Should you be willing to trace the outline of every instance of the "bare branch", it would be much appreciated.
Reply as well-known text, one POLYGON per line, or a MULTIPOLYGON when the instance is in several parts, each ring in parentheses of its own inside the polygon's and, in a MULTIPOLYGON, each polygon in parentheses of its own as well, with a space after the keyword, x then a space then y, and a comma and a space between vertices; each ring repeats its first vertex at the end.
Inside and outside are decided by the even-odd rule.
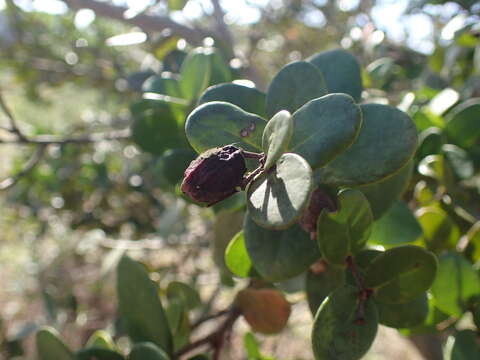
POLYGON ((73 135, 69 137, 64 137, 52 135, 40 135, 32 137, 26 137, 15 139, 0 139, 0 144, 31 144, 46 145, 55 144, 59 145, 68 144, 85 144, 103 141, 118 140, 130 138, 131 134, 130 129, 121 130, 103 133, 96 133, 80 135, 73 135))
POLYGON ((143 14, 139 14, 131 18, 126 18, 124 15, 128 8, 94 0, 63 0, 69 7, 75 10, 85 8, 93 10, 96 15, 113 19, 137 26, 148 32, 160 32, 165 29, 170 29, 176 34, 186 39, 189 43, 196 44, 200 44, 206 35, 200 30, 174 21, 167 16, 158 16, 143 14))
POLYGON ((39 162, 43 157, 44 152, 48 145, 39 145, 36 150, 31 157, 25 164, 23 168, 16 174, 0 182, 0 190, 5 190, 15 185, 19 180, 30 172, 39 162))
POLYGON ((228 46, 228 49, 231 54, 228 55, 234 56, 233 42, 233 38, 230 29, 225 22, 225 12, 221 6, 218 0, 211 0, 212 6, 213 4, 214 13, 213 13, 216 24, 216 30, 223 42, 225 46, 228 46))
POLYGON ((7 117, 9 121, 10 125, 10 129, 6 129, 17 136, 19 140, 24 140, 26 139, 24 135, 19 128, 16 122, 15 118, 4 100, 0 90, 0 106, 3 111, 7 117))

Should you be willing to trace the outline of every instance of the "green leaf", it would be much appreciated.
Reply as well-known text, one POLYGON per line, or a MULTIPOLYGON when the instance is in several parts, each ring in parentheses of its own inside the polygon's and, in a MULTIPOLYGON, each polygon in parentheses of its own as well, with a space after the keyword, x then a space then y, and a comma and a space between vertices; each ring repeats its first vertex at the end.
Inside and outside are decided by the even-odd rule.
POLYGON ((170 360, 170 358, 163 350, 158 347, 153 343, 149 342, 142 342, 135 345, 129 355, 128 360, 170 360))
POLYGON ((181 92, 179 82, 180 78, 175 74, 167 72, 164 72, 159 75, 154 75, 150 77, 143 83, 142 87, 142 91, 145 92, 161 94, 177 98, 181 98, 181 92))
POLYGON ((295 225, 285 230, 277 231, 264 228, 258 225, 247 215, 245 221, 244 228, 245 246, 256 270, 264 278, 269 281, 276 282, 288 279, 298 275, 305 271, 320 256, 316 244, 310 239, 309 234, 303 231, 299 225, 295 225))
POLYGON ((385 214, 388 210, 400 197, 405 191, 410 181, 414 166, 413 160, 410 160, 407 164, 394 174, 378 182, 359 186, 355 188, 361 191, 365 196, 370 204, 373 216, 375 220, 378 219, 385 214))
POLYGON ((362 88, 361 69, 358 60, 351 54, 341 49, 337 49, 328 51, 321 52, 307 59, 310 62, 318 68, 319 68, 325 80, 329 93, 345 93, 351 95, 356 101, 360 100, 363 87, 362 88))
POLYGON ((78 360, 124 360, 125 358, 119 353, 110 349, 100 348, 86 348, 88 349, 83 349, 79 351, 75 354, 75 359, 78 360))
POLYGON ((401 201, 397 201, 381 218, 374 223, 371 235, 368 243, 381 245, 387 248, 407 243, 414 243, 422 234, 422 229, 412 212, 405 203, 401 201))
POLYGON ((171 301, 177 299, 181 300, 188 310, 191 310, 201 305, 201 301, 200 296, 196 289, 185 283, 177 281, 173 281, 168 284, 166 291, 167 298, 171 301))
POLYGON ((168 0, 168 6, 169 10, 173 11, 177 11, 182 10, 185 6, 187 4, 188 0, 168 0))
POLYGON ((308 62, 304 61, 297 61, 287 65, 280 70, 272 80, 267 93, 266 104, 267 102, 267 113, 269 117, 282 110, 286 110, 292 113, 309 101, 327 94, 325 82, 321 73, 315 66, 308 62))
POLYGON ((96 330, 90 337, 87 342, 86 347, 91 347, 108 349, 112 350, 116 347, 109 333, 103 330, 96 330))
POLYGON ((311 270, 307 272, 306 281, 306 294, 309 307, 312 314, 315 315, 319 307, 328 295, 336 289, 345 283, 345 267, 329 264, 325 262, 320 262, 314 265, 315 272, 311 270))
POLYGON ((383 325, 395 328, 410 328, 423 323, 427 318, 429 310, 427 293, 425 293, 417 298, 409 302, 402 304, 387 304, 380 302, 376 303, 379 315, 379 322, 383 325))
POLYGON ((252 332, 248 332, 244 334, 243 340, 244 346, 247 352, 248 360, 275 360, 271 357, 265 356, 261 353, 260 349, 260 345, 252 332))
POLYGON ((180 80, 180 87, 182 96, 188 100, 197 99, 207 87, 210 81, 211 67, 210 56, 212 52, 212 48, 204 48, 200 47, 192 50, 185 59, 180 70, 181 79, 180 80))
POLYGON ((369 204, 365 197, 359 190, 347 189, 339 193, 337 200, 339 210, 335 212, 322 211, 317 222, 317 241, 321 252, 324 258, 329 262, 335 264, 345 264, 346 257, 361 250, 365 245, 370 235, 373 219, 369 204))
POLYGON ((74 360, 74 354, 68 347, 61 339, 60 336, 56 330, 50 327, 42 327, 36 334, 36 343, 37 353, 39 360, 74 360))
POLYGON ((480 98, 473 98, 461 104, 453 109, 449 114, 445 128, 446 135, 452 143, 461 147, 467 149, 476 144, 480 135, 480 128, 478 125, 478 115, 480 111, 480 98))
POLYGON ((357 288, 349 285, 344 285, 332 293, 321 305, 315 317, 311 336, 314 354, 316 360, 338 359, 347 360, 353 360, 360 359, 369 349, 375 338, 378 326, 378 314, 374 303, 371 298, 361 304, 359 302, 357 288), (363 319, 359 321, 359 312, 363 313, 363 319), (362 306, 362 311, 358 311, 360 306, 362 306))
POLYGON ((241 85, 234 83, 226 83, 209 87, 202 95, 197 103, 200 105, 208 102, 217 101, 227 102, 235 105, 247 112, 259 115, 265 119, 267 116, 265 106, 266 97, 264 93, 255 88, 241 85))
POLYGON ((274 115, 267 124, 264 130, 262 138, 262 144, 266 157, 264 168, 267 170, 271 168, 285 151, 287 148, 293 132, 293 124, 291 114, 287 111, 283 110, 274 115))
POLYGON ((191 149, 169 149, 164 152, 156 161, 154 166, 155 172, 160 176, 165 178, 169 184, 173 186, 181 182, 183 178, 185 169, 187 168, 191 161, 193 161, 196 157, 196 153, 191 149))
POLYGON ((272 229, 283 229, 288 227, 294 223, 300 216, 308 201, 312 187, 312 179, 310 167, 306 161, 298 155, 291 153, 284 153, 277 162, 275 168, 265 172, 256 178, 249 186, 247 190, 247 207, 251 217, 255 221, 260 225, 272 229))
POLYGON ((131 108, 132 115, 134 120, 132 127, 132 137, 134 142, 143 150, 155 154, 161 154, 166 150, 170 148, 177 148, 186 142, 184 137, 181 133, 181 129, 178 124, 177 120, 168 103, 160 101, 142 99, 134 104, 131 108))
POLYGON ((461 234, 459 228, 442 208, 438 205, 434 205, 418 209, 416 213, 417 219, 422 228, 423 235, 422 239, 428 249, 433 251, 437 251, 450 248, 452 249, 456 246, 461 234))
POLYGON ((212 148, 234 143, 245 150, 262 152, 262 136, 264 128, 267 124, 265 120, 257 115, 246 112, 234 105, 223 102, 209 102, 198 107, 188 116, 185 127, 187 137, 192 147, 199 153, 201 153, 212 148))
POLYGON ((166 316, 159 298, 157 286, 153 283, 144 267, 139 263, 124 255, 117 266, 117 289, 120 314, 125 322, 127 333, 134 342, 150 341, 156 344, 168 353, 172 352, 172 337, 166 316))
POLYGON ((391 106, 378 104, 361 105, 363 116, 362 127, 355 143, 339 156, 323 168, 319 170, 320 180, 324 183, 336 185, 346 185, 350 186, 366 184, 376 182, 388 176, 393 174, 405 165, 415 152, 417 139, 416 128, 407 114, 391 106))
POLYGON ((244 234, 242 230, 233 237, 225 251, 225 262, 230 271, 234 274, 241 277, 247 277, 251 276, 254 272, 254 270, 252 262, 246 248, 245 243, 244 234))
POLYGON ((448 339, 445 347, 444 358, 446 360, 465 360, 480 359, 480 347, 478 343, 478 334, 472 330, 468 329, 466 330, 458 331, 455 335, 451 335, 448 339))
POLYGON ((448 252, 439 257, 439 267, 437 276, 431 290, 434 297, 436 306, 441 310, 449 315, 458 317, 462 316, 467 306, 469 299, 475 295, 480 295, 480 278, 473 266, 461 255, 453 252, 448 252))
POLYGON ((289 149, 305 158, 314 169, 325 165, 347 149, 355 140, 359 133, 362 120, 362 116, 359 106, 355 104, 353 100, 350 96, 343 94, 331 94, 309 102, 296 111, 293 115, 294 130, 289 149))
POLYGON ((226 83, 232 80, 232 74, 230 68, 224 58, 218 50, 219 49, 212 48, 212 52, 210 54, 211 71, 210 82, 211 85, 223 83, 226 83))
POLYGON ((375 298, 380 302, 392 304, 400 304, 412 301, 430 288, 435 278, 437 267, 437 259, 432 253, 420 247, 411 245, 406 245, 393 248, 376 257, 368 267, 365 276, 365 287, 374 288, 375 298))

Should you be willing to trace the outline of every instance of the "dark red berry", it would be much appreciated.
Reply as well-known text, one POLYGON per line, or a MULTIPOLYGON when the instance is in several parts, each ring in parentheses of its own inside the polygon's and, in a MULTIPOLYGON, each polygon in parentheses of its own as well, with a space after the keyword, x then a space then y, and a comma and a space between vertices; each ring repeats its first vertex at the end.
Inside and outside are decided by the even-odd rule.
POLYGON ((221 148, 215 148, 207 151, 199 155, 188 167, 185 171, 183 181, 181 185, 181 191, 197 202, 203 203, 209 206, 214 204, 230 196, 236 192, 242 184, 244 175, 247 170, 242 150, 232 145, 228 145, 221 148))

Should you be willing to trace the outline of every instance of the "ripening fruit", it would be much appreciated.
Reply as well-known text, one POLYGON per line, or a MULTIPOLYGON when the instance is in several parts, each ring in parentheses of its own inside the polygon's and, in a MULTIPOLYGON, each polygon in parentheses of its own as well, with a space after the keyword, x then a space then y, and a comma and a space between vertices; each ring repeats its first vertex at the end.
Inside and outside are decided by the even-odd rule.
POLYGON ((188 167, 185 171, 183 181, 181 185, 181 191, 197 202, 204 203, 209 206, 214 204, 230 196, 238 191, 238 187, 242 185, 243 177, 247 170, 242 150, 232 145, 228 145, 221 148, 217 148, 211 149, 199 155, 188 167))
POLYGON ((253 289, 249 288, 241 291, 237 294, 236 304, 240 309, 245 319, 254 331, 265 334, 273 334, 282 331, 286 325, 291 311, 291 304, 285 298, 282 293, 274 289, 253 289))

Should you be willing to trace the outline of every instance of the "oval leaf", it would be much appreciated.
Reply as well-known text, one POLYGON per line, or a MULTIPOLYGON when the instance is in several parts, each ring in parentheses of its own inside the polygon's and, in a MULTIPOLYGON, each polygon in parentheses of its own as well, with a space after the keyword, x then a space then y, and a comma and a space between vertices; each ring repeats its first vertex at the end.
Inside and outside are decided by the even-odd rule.
POLYGON ((312 186, 311 168, 306 161, 298 155, 291 153, 282 154, 275 167, 257 177, 249 186, 247 192, 247 205, 251 218, 262 226, 272 229, 281 229, 286 228, 294 223, 300 216, 302 211, 307 204, 310 194, 312 186))
POLYGON ((429 289, 435 278, 437 267, 437 259, 432 253, 420 247, 411 245, 406 245, 390 249, 375 258, 366 270, 365 279, 365 286, 375 289, 375 298, 380 302, 392 304, 397 304, 406 303, 413 300, 429 289))
POLYGON ((378 219, 385 214, 388 210, 400 197, 405 191, 411 178, 414 166, 413 160, 410 160, 407 164, 394 174, 378 182, 355 187, 365 195, 370 205, 374 219, 378 219))
POLYGON ((244 234, 242 230, 233 237, 226 249, 225 254, 225 261, 226 265, 231 272, 236 275, 242 277, 247 277, 251 276, 254 272, 254 270, 252 262, 246 248, 245 243, 244 234))
POLYGON ((272 117, 267 124, 264 130, 262 138, 262 146, 265 152, 266 158, 264 167, 267 170, 272 167, 284 152, 286 151, 293 132, 293 124, 291 115, 287 110, 282 110, 272 117))
POLYGON ((68 347, 61 339, 57 331, 50 327, 42 327, 36 334, 36 341, 37 353, 40 360, 49 360, 53 359, 64 360, 74 360, 74 354, 68 347))
POLYGON ((449 252, 439 257, 439 267, 437 276, 431 290, 434 297, 436 306, 444 312, 450 315, 458 317, 462 316, 468 304, 468 300, 475 295, 480 295, 480 278, 472 265, 463 257, 459 254, 453 252, 449 252))
POLYGON ((315 66, 308 62, 304 61, 298 61, 289 64, 282 68, 274 77, 269 87, 266 100, 267 106, 267 113, 269 117, 282 110, 286 110, 292 113, 309 101, 327 94, 325 82, 321 73, 315 66))
POLYGON ((319 307, 328 295, 336 289, 345 283, 345 267, 337 266, 321 261, 312 265, 312 266, 306 277, 306 294, 309 307, 312 314, 315 315, 319 307))
POLYGON ((313 168, 321 167, 328 163, 341 153, 345 151, 354 141, 359 133, 360 128, 362 121, 362 116, 359 106, 355 104, 353 99, 349 96, 345 94, 331 94, 309 102, 296 111, 293 115, 294 130, 289 149, 305 158, 313 168))
POLYGON ((125 322, 128 334, 134 342, 150 341, 156 344, 169 353, 172 351, 172 336, 169 328, 167 319, 158 295, 158 290, 155 284, 150 279, 148 274, 144 267, 139 263, 124 255, 117 266, 117 288, 119 307, 120 313, 125 322))
POLYGON ((158 348, 155 344, 148 342, 142 342, 144 343, 139 343, 135 345, 129 355, 128 360, 170 360, 170 358, 162 349, 158 348))
POLYGON ((358 288, 348 285, 344 285, 333 292, 321 305, 315 317, 312 332, 312 342, 315 359, 319 360, 332 359, 353 360, 360 359, 369 349, 375 338, 378 326, 378 314, 374 303, 372 299, 360 304, 358 297, 358 288), (363 313, 363 318, 359 318, 359 313, 363 313), (359 312, 359 306, 364 308, 359 312))
POLYGON ((305 271, 313 262, 319 258, 318 246, 311 240, 308 234, 301 229, 299 225, 294 225, 286 230, 278 231, 266 229, 258 225, 247 215, 245 220, 244 229, 245 242, 246 248, 255 268, 261 276, 270 281, 276 282, 288 279, 298 275, 305 271))
POLYGON ((250 113, 256 114, 262 117, 267 117, 265 109, 265 94, 255 88, 233 83, 226 83, 209 87, 201 96, 198 102, 199 105, 209 102, 218 101, 227 102, 233 104, 250 113))
POLYGON ((356 101, 360 101, 362 90, 363 90, 360 65, 357 59, 351 54, 341 49, 337 49, 329 51, 321 52, 311 57, 307 60, 317 67, 321 72, 326 82, 329 93, 346 93, 353 97, 356 101))
POLYGON ((212 50, 208 48, 200 48, 195 49, 190 52, 182 64, 180 71, 181 78, 180 81, 180 89, 183 97, 189 100, 196 99, 198 98, 208 85, 210 78, 211 69, 210 56, 212 50))
POLYGON ((394 107, 378 104, 361 105, 363 121, 360 133, 354 144, 343 153, 319 171, 321 182, 336 185, 345 185, 350 186, 366 184, 376 182, 394 173, 404 166, 413 155, 416 149, 417 135, 415 126, 408 115, 394 107))
POLYGON ((429 311, 428 298, 426 292, 419 297, 409 302, 402 304, 386 304, 380 302, 376 303, 379 315, 379 322, 383 325, 395 328, 410 328, 422 324, 427 318, 429 311))
POLYGON ((186 134, 189 141, 193 148, 199 153, 201 153, 212 148, 235 143, 237 146, 249 151, 262 151, 262 136, 266 121, 262 118, 258 116, 244 111, 240 108, 234 105, 223 102, 209 102, 198 107, 188 116, 185 127, 186 134))
POLYGON ((381 218, 374 223, 371 235, 368 241, 372 244, 376 244, 384 246, 386 248, 402 244, 415 242, 422 234, 422 229, 412 212, 404 202, 397 201, 381 218))
POLYGON ((87 349, 83 349, 77 352, 75 356, 75 360, 123 360, 125 359, 122 355, 117 352, 110 349, 98 348, 89 348, 87 349))
POLYGON ((478 115, 480 111, 480 98, 475 98, 467 101, 454 108, 449 117, 445 127, 445 131, 451 142, 463 148, 469 148, 476 144, 480 135, 480 128, 478 125, 478 115))

